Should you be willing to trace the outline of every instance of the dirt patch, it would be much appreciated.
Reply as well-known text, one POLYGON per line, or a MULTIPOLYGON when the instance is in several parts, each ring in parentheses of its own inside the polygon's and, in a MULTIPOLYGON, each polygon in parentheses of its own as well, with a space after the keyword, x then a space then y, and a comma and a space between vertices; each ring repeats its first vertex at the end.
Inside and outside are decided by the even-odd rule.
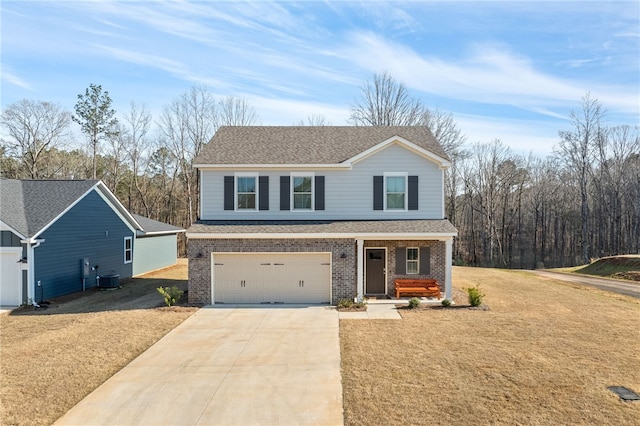
POLYGON ((162 296, 155 291, 158 286, 176 285, 185 290, 187 286, 187 262, 182 260, 179 265, 124 282, 121 289, 105 291, 94 290, 51 300, 47 309, 22 308, 0 318, 0 401, 0 425, 50 425, 83 398, 194 312, 198 308, 184 305, 165 307, 162 296))
POLYGON ((537 277, 526 272, 454 267, 454 287, 458 290, 479 284, 490 310, 452 309, 402 310, 403 320, 340 321, 345 425, 465 424, 635 424, 640 416, 640 403, 625 403, 608 390, 607 386, 618 385, 640 391, 640 371, 637 367, 637 355, 640 351, 640 335, 636 322, 640 315, 640 303, 635 299, 537 277))

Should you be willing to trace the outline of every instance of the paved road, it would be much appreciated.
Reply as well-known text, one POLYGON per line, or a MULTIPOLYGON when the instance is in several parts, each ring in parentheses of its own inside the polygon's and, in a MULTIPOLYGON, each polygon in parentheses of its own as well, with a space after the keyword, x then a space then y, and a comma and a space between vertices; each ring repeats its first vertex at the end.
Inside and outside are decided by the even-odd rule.
POLYGON ((534 270, 532 272, 540 276, 546 277, 569 282, 590 286, 628 296, 640 298, 640 283, 636 283, 632 281, 628 281, 588 276, 576 274, 552 272, 544 270, 534 270))

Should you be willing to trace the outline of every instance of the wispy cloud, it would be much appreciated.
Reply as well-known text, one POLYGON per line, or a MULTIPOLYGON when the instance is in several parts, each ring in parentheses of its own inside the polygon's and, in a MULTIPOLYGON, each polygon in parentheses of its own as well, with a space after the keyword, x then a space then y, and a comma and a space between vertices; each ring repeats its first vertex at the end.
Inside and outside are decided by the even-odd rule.
POLYGON ((352 34, 349 45, 344 48, 355 63, 373 72, 386 70, 409 87, 423 92, 462 100, 482 103, 511 105, 530 110, 546 106, 576 102, 588 91, 606 96, 609 106, 629 113, 638 112, 637 95, 623 86, 617 87, 610 85, 605 87, 597 82, 566 80, 545 73, 536 69, 527 57, 509 52, 507 47, 488 44, 477 44, 471 49, 470 54, 455 61, 446 61, 436 57, 421 56, 409 47, 389 41, 369 32, 358 32, 352 34))
POLYGON ((8 67, 3 64, 2 74, 1 72, 2 80, 5 82, 30 91, 34 91, 34 88, 26 81, 13 73, 8 67))

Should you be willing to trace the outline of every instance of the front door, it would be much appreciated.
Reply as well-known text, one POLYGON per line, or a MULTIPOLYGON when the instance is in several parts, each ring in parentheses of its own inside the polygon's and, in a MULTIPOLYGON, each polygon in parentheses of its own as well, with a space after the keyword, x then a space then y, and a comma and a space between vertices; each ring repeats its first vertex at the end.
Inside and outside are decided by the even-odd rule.
POLYGON ((386 294, 386 250, 381 248, 367 248, 365 251, 365 276, 366 280, 365 289, 365 294, 386 294))

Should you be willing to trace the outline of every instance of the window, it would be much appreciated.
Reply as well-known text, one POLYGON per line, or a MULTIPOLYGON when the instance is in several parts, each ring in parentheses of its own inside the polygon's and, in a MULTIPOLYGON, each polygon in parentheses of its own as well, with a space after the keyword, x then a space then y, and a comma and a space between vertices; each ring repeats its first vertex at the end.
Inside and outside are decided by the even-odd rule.
POLYGON ((406 210, 406 190, 407 184, 406 186, 407 175, 385 175, 385 210, 406 210))
POLYGON ((407 248, 406 259, 406 274, 419 274, 419 248, 415 248, 411 247, 412 248, 407 248))
POLYGON ((132 237, 125 237, 124 240, 124 263, 131 263, 132 261, 133 248, 132 245, 132 237))
POLYGON ((236 206, 237 210, 256 210, 257 188, 257 183, 256 185, 257 177, 255 176, 236 176, 236 206))
POLYGON ((313 176, 294 176, 292 178, 292 188, 293 210, 313 210, 313 183, 314 179, 313 176))

